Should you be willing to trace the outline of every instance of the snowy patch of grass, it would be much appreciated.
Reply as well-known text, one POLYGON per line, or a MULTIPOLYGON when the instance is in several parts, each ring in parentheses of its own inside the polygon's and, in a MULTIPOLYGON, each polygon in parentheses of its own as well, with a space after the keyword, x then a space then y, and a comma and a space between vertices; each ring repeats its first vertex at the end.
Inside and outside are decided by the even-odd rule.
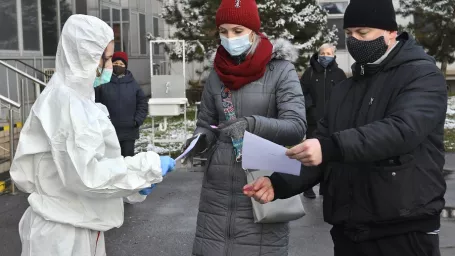
MULTIPOLYGON (((195 113, 197 107, 194 106, 187 108, 186 133, 185 130, 184 115, 169 117, 167 120, 168 126, 166 131, 159 131, 158 125, 163 122, 163 117, 156 117, 154 121, 155 123, 155 139, 161 139, 184 140, 187 138, 191 137, 196 126, 195 113)), ((159 154, 166 155, 170 154, 173 158, 180 154, 183 143, 156 143, 153 146, 152 139, 153 130, 151 117, 148 117, 141 128, 140 133, 140 138, 136 142, 136 152, 154 151, 159 154)))
POLYGON ((444 136, 444 140, 445 148, 447 152, 455 152, 455 96, 450 96, 448 100, 448 106, 446 116, 445 127, 444 136))
MULTIPOLYGON (((154 151, 160 154, 169 154, 174 157, 179 155, 181 151, 182 143, 155 143, 155 146, 152 145, 152 121, 150 117, 148 117, 141 128, 140 137, 136 142, 136 152, 154 151)), ((165 132, 159 131, 158 126, 163 120, 162 116, 155 118, 155 139, 178 139, 182 140, 185 138, 184 115, 172 117, 168 117, 168 128, 165 132)), ((445 125, 445 137, 444 141, 446 150, 448 152, 455 152, 455 96, 449 96, 447 114, 445 125)), ((192 106, 187 109, 187 137, 191 137, 194 130, 196 122, 195 117, 196 107, 192 106)))
POLYGON ((445 129, 444 136, 444 140, 445 148, 446 152, 455 152, 455 129, 445 129))

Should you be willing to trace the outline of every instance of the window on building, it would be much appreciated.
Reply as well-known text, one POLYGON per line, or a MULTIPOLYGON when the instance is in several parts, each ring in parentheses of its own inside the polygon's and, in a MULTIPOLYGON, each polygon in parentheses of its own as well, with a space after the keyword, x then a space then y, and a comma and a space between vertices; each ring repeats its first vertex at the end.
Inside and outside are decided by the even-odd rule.
POLYGON ((63 27, 67 20, 73 13, 72 0, 60 0, 59 4, 60 10, 60 25, 62 30, 63 28, 63 27))
POLYGON ((101 12, 101 19, 106 22, 106 23, 110 25, 111 23, 111 9, 108 7, 102 7, 101 12))
POLYGON ((144 13, 131 12, 130 15, 129 27, 130 41, 131 47, 130 45, 131 55, 145 55, 149 52, 147 51, 146 28, 146 17, 144 13))
POLYGON ((0 50, 19 50, 17 19, 18 19, 17 10, 16 0, 2 0, 0 3, 0 50))
POLYGON ((120 10, 118 9, 112 9, 112 26, 114 33, 115 51, 123 51, 122 42, 122 33, 121 35, 122 30, 121 25, 123 24, 121 23, 120 10))
MULTIPOLYGON (((101 8, 101 16, 102 20, 106 22, 110 26, 112 27, 114 34, 115 51, 123 51, 128 52, 129 41, 128 37, 129 33, 129 9, 127 8, 121 9, 115 5, 109 5, 107 4, 101 8)), ((115 3, 120 3, 119 1, 115 3)))
POLYGON ((345 11, 349 3, 347 2, 322 2, 321 5, 322 8, 326 10, 329 15, 338 14, 344 14, 345 11))
POLYGON ((130 13, 128 0, 121 0, 120 3, 121 9, 121 13, 122 35, 123 51, 127 52, 129 51, 130 39, 130 23, 129 25, 130 17, 130 13))
POLYGON ((122 33, 123 51, 128 52, 129 42, 129 9, 122 9, 122 33))
MULTIPOLYGON (((157 17, 153 17, 153 36, 156 38, 160 37, 159 28, 159 19, 157 17)), ((157 55, 160 54, 160 48, 159 44, 154 44, 153 47, 153 54, 157 55)))
POLYGON ((327 0, 320 0, 319 2, 321 7, 328 13, 327 27, 331 28, 336 27, 338 32, 336 33, 338 37, 337 48, 342 50, 346 50, 346 35, 343 28, 343 17, 346 9, 350 1, 343 0, 345 1, 327 0))
POLYGON ((61 30, 67 20, 73 13, 72 0, 41 0, 42 39, 43 43, 43 54, 46 56, 55 56, 57 49, 61 30), (60 20, 57 18, 60 17, 60 20))
POLYGON ((58 44, 59 37, 58 24, 56 17, 57 17, 57 5, 55 0, 41 0, 42 24, 42 32, 43 48, 43 52, 45 56, 55 56, 58 44))
POLYGON ((131 13, 130 20, 130 27, 131 43, 130 50, 132 55, 139 55, 139 21, 138 14, 136 13, 131 13))
POLYGON ((40 51, 39 29, 38 8, 38 4, 36 0, 22 0, 22 21, 23 43, 23 50, 28 51, 40 51))
POLYGON ((346 34, 343 28, 343 19, 337 18, 329 18, 327 21, 327 25, 329 28, 336 27, 337 29, 336 35, 338 36, 337 49, 345 50, 346 48, 346 34))
POLYGON ((125 21, 129 21, 129 9, 122 9, 122 20, 125 21))
POLYGON ((144 14, 139 14, 139 22, 140 28, 139 35, 139 39, 138 39, 140 43, 141 54, 147 54, 146 34, 146 18, 144 14))

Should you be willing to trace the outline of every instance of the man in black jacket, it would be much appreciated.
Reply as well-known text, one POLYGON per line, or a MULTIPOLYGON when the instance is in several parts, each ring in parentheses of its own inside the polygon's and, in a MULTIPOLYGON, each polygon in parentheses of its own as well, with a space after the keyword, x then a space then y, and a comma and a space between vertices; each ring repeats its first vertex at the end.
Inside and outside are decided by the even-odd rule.
MULTIPOLYGON (((305 103, 308 126, 306 138, 312 138, 317 126, 317 121, 323 118, 326 104, 330 97, 333 86, 346 79, 346 76, 344 71, 338 67, 335 54, 336 48, 330 44, 323 44, 320 48, 318 53, 315 53, 310 60, 310 66, 304 73, 301 79, 302 90, 305 97, 305 103)), ((308 198, 317 198, 312 188, 310 189, 304 192, 304 196, 308 198)), ((324 183, 321 181, 319 192, 322 196, 324 183)))
POLYGON ((356 61, 352 68, 354 76, 334 87, 324 118, 320 121, 314 139, 309 139, 288 151, 287 155, 302 162, 304 166, 299 177, 274 173, 269 177, 260 178, 254 184, 245 186, 244 193, 263 203, 279 198, 287 198, 300 193, 313 186, 321 180, 326 180, 323 207, 325 221, 333 225, 331 233, 334 244, 335 255, 384 255, 391 256, 424 255, 439 256, 439 243, 440 213, 444 206, 444 197, 446 186, 442 173, 444 162, 443 132, 447 105, 447 91, 444 78, 433 59, 426 54, 406 32, 398 36, 392 0, 352 0, 345 13, 344 26, 348 35, 347 44, 349 52, 356 61))
POLYGON ((111 120, 115 128, 120 143, 122 156, 134 156, 135 140, 139 138, 139 128, 146 119, 148 111, 148 103, 143 91, 137 83, 132 74, 127 68, 128 64, 128 57, 126 53, 122 52, 115 52, 112 59, 114 72, 110 83, 104 84, 95 88, 95 101, 101 103, 106 106, 109 112, 111 120))

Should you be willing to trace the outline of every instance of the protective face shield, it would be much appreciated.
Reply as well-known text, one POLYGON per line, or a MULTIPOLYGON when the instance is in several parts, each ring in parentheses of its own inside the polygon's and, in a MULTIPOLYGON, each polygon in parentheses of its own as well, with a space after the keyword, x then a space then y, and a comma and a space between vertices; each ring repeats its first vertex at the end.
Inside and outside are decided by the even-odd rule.
POLYGON ((237 37, 232 38, 228 38, 220 34, 221 44, 231 56, 238 56, 242 54, 248 50, 251 47, 252 43, 249 38, 251 33, 245 35, 237 37))
POLYGON ((96 77, 93 85, 94 87, 95 88, 103 84, 109 83, 111 80, 111 78, 113 73, 113 69, 104 68, 104 70, 102 70, 99 66, 97 72, 98 72, 102 75, 96 77))

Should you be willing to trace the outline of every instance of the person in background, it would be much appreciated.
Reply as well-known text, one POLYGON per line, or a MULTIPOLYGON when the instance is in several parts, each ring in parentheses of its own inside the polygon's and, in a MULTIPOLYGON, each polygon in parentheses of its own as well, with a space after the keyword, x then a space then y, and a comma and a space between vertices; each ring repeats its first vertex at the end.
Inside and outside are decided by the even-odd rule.
POLYGON ((406 31, 398 35, 395 11, 392 0, 351 0, 344 16, 344 28, 348 36, 347 49, 356 62, 353 66, 353 76, 334 88, 324 117, 320 120, 313 139, 308 139, 287 152, 288 157, 298 160, 304 164, 299 177, 275 173, 268 177, 259 178, 252 187, 246 185, 244 193, 262 202, 291 197, 315 185, 322 179, 326 180, 323 204, 324 220, 333 225, 331 231, 335 255, 364 256, 440 256, 439 244, 440 214, 445 204, 446 183, 443 176, 444 158, 444 128, 448 99, 445 79, 435 62, 406 31), (314 165, 322 168, 313 169, 314 165))
POLYGON ((175 161, 168 157, 161 157, 153 152, 140 153, 133 157, 121 157, 119 142, 105 106, 94 102, 94 85, 109 81, 112 73, 112 56, 114 52, 114 32, 104 21, 92 16, 74 15, 68 19, 63 28, 56 56, 56 72, 34 104, 21 132, 17 149, 9 174, 20 190, 30 194, 28 198, 29 207, 23 215, 19 224, 19 232, 22 245, 22 256, 106 256, 104 231, 120 227, 124 221, 124 211, 123 198, 138 195, 148 194, 152 184, 161 182, 165 174, 174 168, 175 161))
MULTIPOLYGON (((307 117, 308 129, 306 134, 306 138, 312 138, 317 125, 317 121, 323 118, 327 101, 329 100, 333 86, 346 79, 346 76, 344 71, 338 67, 335 54, 336 52, 336 47, 331 44, 324 44, 319 48, 319 52, 314 54, 310 60, 310 67, 306 70, 301 78, 301 84, 303 93, 305 97, 305 104, 307 117)), ((304 192, 304 196, 308 198, 317 198, 312 188, 304 192)), ((319 192, 322 196, 324 183, 321 181, 319 192)))
POLYGON ((135 140, 139 138, 139 128, 146 119, 148 111, 148 103, 143 91, 134 78, 132 73, 128 69, 128 55, 124 52, 115 52, 112 58, 113 64, 113 74, 110 82, 100 85, 95 88, 95 101, 100 103, 106 106, 109 112, 111 120, 114 126, 121 145, 121 152, 124 157, 129 156, 133 156, 135 152, 135 140))
POLYGON ((263 224, 254 223, 253 211, 251 199, 242 195, 242 188, 247 182, 246 172, 242 168, 242 142, 245 131, 285 146, 296 145, 303 140, 306 130, 306 124, 304 108, 304 99, 295 68, 291 61, 295 61, 298 53, 291 43, 283 39, 278 39, 272 43, 266 36, 260 33, 261 24, 255 0, 222 0, 216 15, 216 23, 221 41, 214 58, 214 68, 211 72, 204 87, 195 134, 204 134, 206 146, 192 152, 207 152, 208 160, 201 192, 196 234, 192 254, 200 256, 224 256, 257 255, 280 256, 288 254, 289 226, 288 222, 263 224))

